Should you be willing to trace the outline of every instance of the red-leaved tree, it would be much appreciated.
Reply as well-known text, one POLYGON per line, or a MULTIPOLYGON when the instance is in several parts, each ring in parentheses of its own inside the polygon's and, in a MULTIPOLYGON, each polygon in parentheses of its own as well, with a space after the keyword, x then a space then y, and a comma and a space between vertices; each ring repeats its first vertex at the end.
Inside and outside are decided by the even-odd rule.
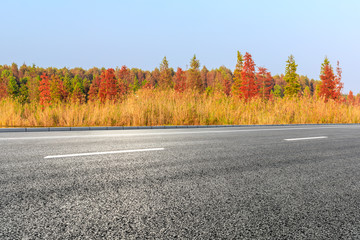
POLYGON ((258 95, 258 87, 256 83, 255 76, 255 64, 253 60, 252 61, 252 57, 247 51, 244 57, 244 61, 243 68, 241 72, 241 85, 240 87, 241 97, 247 101, 248 100, 258 95))
POLYGON ((5 98, 8 96, 7 89, 7 84, 8 86, 6 79, 1 76, 0 77, 0 99, 5 98))
POLYGON ((342 69, 340 68, 339 61, 337 61, 337 66, 336 71, 337 73, 335 77, 335 98, 337 99, 341 97, 341 92, 343 88, 344 84, 341 82, 342 76, 342 69))
POLYGON ((273 85, 273 80, 271 75, 270 72, 268 72, 266 68, 262 67, 258 67, 258 71, 256 74, 256 81, 258 85, 259 92, 259 96, 263 99, 269 99, 271 90, 274 84, 273 85))
POLYGON ((107 100, 112 101, 116 101, 117 91, 117 82, 114 69, 110 68, 111 69, 104 70, 101 74, 100 79, 99 94, 99 98, 101 102, 105 102, 107 100))
POLYGON ((184 92, 186 88, 186 75, 184 71, 179 67, 178 66, 177 71, 175 77, 175 84, 174 88, 176 92, 184 92))
POLYGON ((340 69, 339 64, 338 62, 337 71, 337 75, 334 74, 333 69, 326 57, 322 66, 321 74, 320 76, 321 82, 319 86, 320 88, 320 96, 324 97, 325 101, 327 101, 330 99, 336 100, 340 100, 341 96, 341 91, 343 87, 343 85, 341 82, 341 67, 340 69))
POLYGON ((50 105, 51 99, 50 85, 49 78, 45 72, 41 75, 41 79, 39 87, 40 105, 45 106, 50 105))
POLYGON ((129 68, 126 67, 128 66, 123 65, 119 71, 118 71, 117 75, 118 79, 120 79, 127 85, 129 85, 131 82, 131 72, 129 68))
POLYGON ((93 102, 98 100, 99 98, 99 92, 100 80, 99 76, 95 76, 95 77, 92 82, 90 86, 89 93, 89 101, 93 102))

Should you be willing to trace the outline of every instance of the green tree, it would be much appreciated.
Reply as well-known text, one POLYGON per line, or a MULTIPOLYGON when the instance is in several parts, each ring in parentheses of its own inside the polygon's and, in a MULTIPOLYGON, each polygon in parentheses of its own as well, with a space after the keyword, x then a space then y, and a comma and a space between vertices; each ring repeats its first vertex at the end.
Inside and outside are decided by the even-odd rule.
POLYGON ((298 75, 296 72, 298 64, 297 66, 293 55, 290 55, 287 61, 287 62, 284 79, 286 82, 287 83, 285 87, 284 95, 290 97, 297 97, 301 89, 300 83, 299 82, 298 75))
POLYGON ((29 89, 27 85, 28 80, 27 77, 20 79, 19 97, 18 98, 19 102, 23 104, 25 103, 29 103, 29 89))
POLYGON ((273 94, 276 98, 277 97, 281 98, 283 96, 282 89, 280 85, 275 85, 274 88, 273 94))
POLYGON ((141 86, 140 87, 139 81, 136 75, 135 75, 133 84, 130 84, 130 87, 134 93, 138 90, 139 90, 141 86))
POLYGON ((80 86, 81 91, 84 92, 84 88, 83 81, 79 75, 75 75, 75 76, 71 81, 72 88, 74 91, 76 84, 79 88, 80 86))
POLYGON ((8 79, 9 80, 8 85, 8 89, 7 91, 10 97, 13 97, 11 98, 16 99, 18 97, 19 91, 19 86, 17 82, 15 77, 12 75, 10 75, 8 79))

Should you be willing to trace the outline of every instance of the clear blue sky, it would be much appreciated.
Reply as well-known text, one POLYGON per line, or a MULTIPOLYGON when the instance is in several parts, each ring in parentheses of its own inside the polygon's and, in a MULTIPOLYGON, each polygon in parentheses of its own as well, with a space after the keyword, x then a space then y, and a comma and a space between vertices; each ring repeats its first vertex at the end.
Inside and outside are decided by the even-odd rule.
POLYGON ((360 54, 360 0, 301 0, 295 1, 281 0, 224 0, 220 1, 202 0, 162 1, 158 0, 98 1, 42 1, 30 0, 16 1, 2 0, 1 8, 0 64, 22 63, 33 64, 44 67, 52 66, 57 67, 113 67, 125 65, 150 70, 158 66, 165 55, 170 66, 175 68, 179 66, 185 68, 193 54, 209 69, 216 68, 222 65, 234 70, 237 50, 251 53, 257 66, 267 67, 273 75, 283 73, 288 55, 293 54, 298 65, 298 73, 319 79, 320 66, 326 54, 334 67, 338 59, 343 70, 344 93, 352 90, 356 93, 360 92, 359 58, 360 54))

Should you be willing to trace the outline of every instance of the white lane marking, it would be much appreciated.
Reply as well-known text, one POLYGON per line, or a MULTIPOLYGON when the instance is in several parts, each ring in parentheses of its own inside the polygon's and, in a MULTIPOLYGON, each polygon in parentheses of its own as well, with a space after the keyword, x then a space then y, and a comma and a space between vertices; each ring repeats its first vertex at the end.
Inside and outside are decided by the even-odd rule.
POLYGON ((155 151, 160 151, 165 149, 163 148, 152 148, 148 149, 144 149, 126 150, 115 151, 101 152, 83 153, 74 154, 58 155, 53 155, 44 157, 45 159, 58 158, 75 157, 82 156, 101 155, 109 154, 126 153, 140 152, 155 151))
POLYGON ((292 141, 305 140, 320 139, 329 138, 326 136, 319 136, 317 137, 313 137, 299 138, 285 139, 284 140, 288 141, 292 141))
POLYGON ((170 135, 191 134, 224 133, 248 132, 271 131, 277 131, 300 130, 323 129, 330 129, 351 128, 346 126, 344 127, 318 127, 298 128, 294 128, 290 127, 280 128, 258 129, 251 129, 229 130, 221 130, 209 131, 207 130, 203 131, 169 132, 154 133, 150 133, 118 134, 112 134, 90 135, 81 135, 59 136, 52 136, 30 137, 22 137, 4 138, 0 138, 0 140, 26 140, 49 139, 60 139, 83 138, 91 138, 114 137, 120 137, 143 136, 147 136, 166 135, 170 135))

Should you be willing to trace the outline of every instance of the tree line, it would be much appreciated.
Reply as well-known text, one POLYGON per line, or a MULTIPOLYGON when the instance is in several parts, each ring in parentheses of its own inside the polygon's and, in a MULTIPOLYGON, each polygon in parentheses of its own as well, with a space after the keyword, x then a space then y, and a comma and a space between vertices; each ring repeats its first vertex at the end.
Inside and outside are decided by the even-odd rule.
POLYGON ((131 69, 125 66, 116 69, 94 68, 86 70, 79 68, 42 68, 34 65, 30 66, 23 64, 20 68, 14 63, 10 66, 6 65, 0 66, 0 99, 12 98, 22 103, 38 103, 43 106, 66 102, 83 103, 90 101, 104 102, 109 101, 116 102, 121 101, 129 94, 134 93, 140 89, 152 89, 167 90, 172 89, 180 94, 188 90, 202 92, 210 95, 216 92, 248 101, 254 98, 260 98, 266 101, 276 97, 280 98, 285 97, 293 98, 302 96, 315 97, 323 97, 325 101, 332 99, 336 101, 347 101, 353 103, 360 101, 360 96, 356 96, 350 91, 346 98, 341 93, 343 86, 341 79, 341 69, 338 62, 335 72, 326 56, 320 68, 320 80, 310 79, 306 76, 297 75, 297 65, 292 54, 288 58, 284 74, 272 76, 270 72, 264 67, 257 67, 250 53, 246 52, 243 56, 238 50, 236 64, 234 72, 224 66, 209 71, 204 65, 200 70, 200 63, 195 54, 190 61, 190 68, 185 70, 179 67, 175 70, 170 67, 165 56, 160 65, 152 71, 146 71, 136 68, 131 69))

